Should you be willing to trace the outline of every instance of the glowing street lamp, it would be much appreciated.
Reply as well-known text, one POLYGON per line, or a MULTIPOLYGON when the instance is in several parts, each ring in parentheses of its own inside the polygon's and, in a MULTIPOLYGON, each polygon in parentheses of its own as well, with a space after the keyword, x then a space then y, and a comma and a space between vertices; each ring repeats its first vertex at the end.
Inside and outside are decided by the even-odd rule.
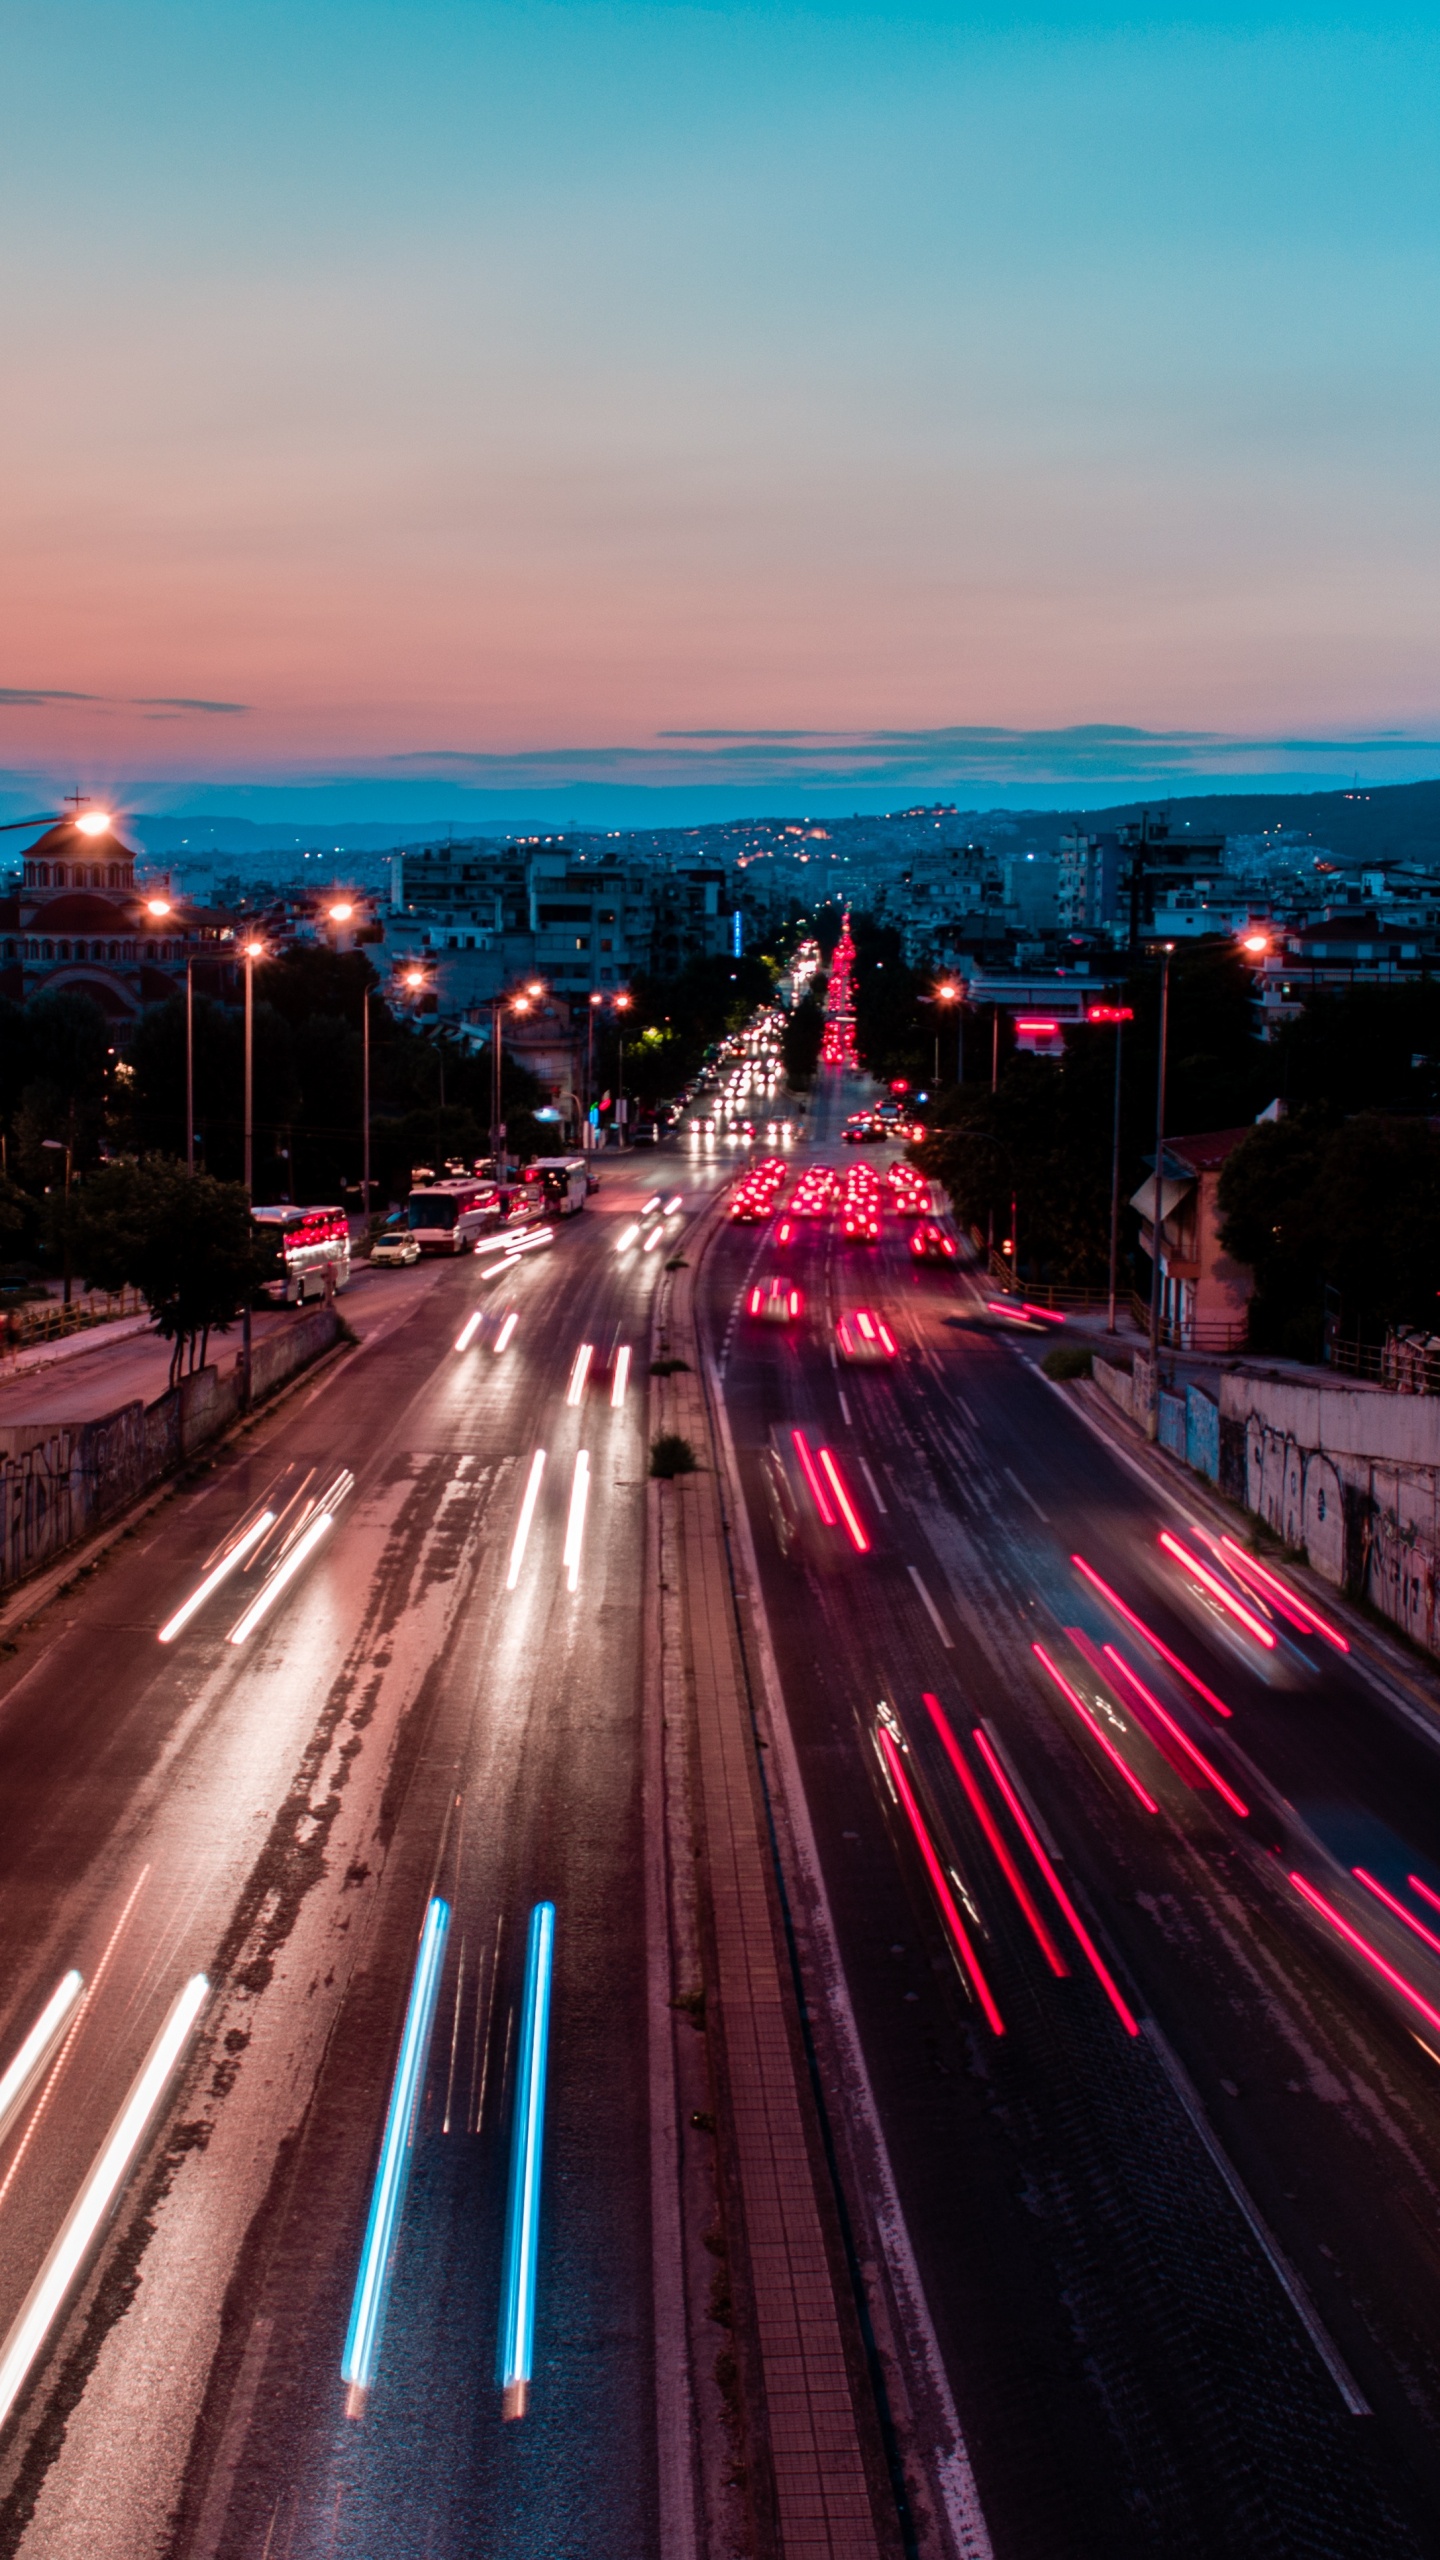
MULTIPOLYGON (((959 1030, 957 1048, 957 1083, 963 1083, 963 987, 951 979, 938 984, 934 990, 934 1000, 941 1007, 959 1003, 961 1008, 958 1018, 959 1030)), ((934 1049, 934 1082, 938 1088, 940 1081, 940 1044, 939 1023, 937 1015, 934 1049)))
POLYGON ((1253 958, 1259 959, 1268 953, 1270 946, 1269 937, 1261 931, 1253 931, 1243 937, 1241 943, 1242 950, 1253 958))

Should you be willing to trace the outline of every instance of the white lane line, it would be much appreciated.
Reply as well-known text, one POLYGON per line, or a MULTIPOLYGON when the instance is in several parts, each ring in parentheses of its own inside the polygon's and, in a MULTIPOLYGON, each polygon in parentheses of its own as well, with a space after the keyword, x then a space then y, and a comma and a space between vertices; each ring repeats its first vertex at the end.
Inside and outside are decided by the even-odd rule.
POLYGON ((576 1453, 563 1559, 569 1592, 573 1593, 577 1590, 589 1489, 589 1454, 582 1448, 576 1453))
POLYGON ((1036 1513, 1040 1520, 1046 1525, 1050 1525, 1049 1518, 1033 1495, 1007 1464, 1002 1470, 1014 1488, 1036 1513))
POLYGON ((978 1430, 979 1426, 973 1410, 963 1396, 952 1387, 950 1391, 954 1401, 972 1428, 978 1430))
POLYGON ((194 2028, 210 1987, 205 1976, 197 1973, 179 1993, 94 2164, 60 2230, 0 2352, 0 2424, 7 2417, 132 2164, 194 2028))
POLYGON ((853 1427, 852 1418, 847 1399, 843 1390, 837 1388, 838 1399, 843 1418, 847 1426, 853 1427))
POLYGON ((878 1512, 882 1515, 887 1514, 888 1507, 880 1492, 874 1476, 864 1457, 856 1453, 859 1466, 863 1474, 878 1512))
POLYGON ((919 1572, 914 1566, 910 1564, 908 1571, 923 1604, 943 1645, 949 1650, 953 1650, 953 1641, 919 1572))
POLYGON ((546 1452, 538 1448, 534 1453, 515 1533, 506 1583, 507 1589, 513 1591, 517 1585, 534 1514, 546 1461, 546 1452))
POLYGON ((1197 2093, 1178 2057, 1152 2019, 1146 2018, 1140 2023, 1194 2128, 1289 2301, 1290 2305, 1351 2416, 1364 2417, 1373 2413, 1323 2324, 1303 2281, 1273 2237, 1211 2127, 1197 2093))

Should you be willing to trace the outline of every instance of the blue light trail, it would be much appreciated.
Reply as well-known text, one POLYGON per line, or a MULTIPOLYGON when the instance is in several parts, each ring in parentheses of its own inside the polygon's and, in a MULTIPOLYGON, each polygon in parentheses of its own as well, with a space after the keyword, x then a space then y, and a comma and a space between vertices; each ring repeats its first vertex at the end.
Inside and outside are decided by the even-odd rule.
POLYGON ((503 2419, 519 2418, 525 2415, 532 2370, 544 2114, 555 1916, 554 1904, 544 1901, 533 1907, 530 1919, 506 2231, 500 2353, 503 2419))
POLYGON ((386 2290, 406 2191, 415 2125, 444 1958, 450 1914, 446 1901, 434 1896, 427 1908, 394 2077, 342 2362, 342 2375, 349 2387, 347 2415, 359 2416, 377 2366, 386 2290))

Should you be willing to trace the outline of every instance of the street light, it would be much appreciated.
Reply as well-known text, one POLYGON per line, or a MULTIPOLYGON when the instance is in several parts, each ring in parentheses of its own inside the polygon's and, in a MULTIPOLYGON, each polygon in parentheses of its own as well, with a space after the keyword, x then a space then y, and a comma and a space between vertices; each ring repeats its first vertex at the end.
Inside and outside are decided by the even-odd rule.
MULTIPOLYGON (((64 1196, 65 1206, 63 1260, 63 1302, 68 1308, 72 1295, 72 1261, 68 1209, 71 1186, 73 1145, 71 1141, 41 1140, 41 1146, 44 1151, 64 1152, 64 1196)), ((71 1110, 73 1120, 73 1102, 71 1110)))
MULTIPOLYGON (((501 1117, 502 1015, 507 999, 502 993, 491 998, 492 1024, 492 1096, 491 1151, 492 1168, 497 1184, 505 1179, 505 1160, 502 1150, 507 1128, 501 1117)), ((528 1013, 532 1000, 545 995, 545 982, 531 981, 525 991, 518 992, 508 999, 512 1009, 519 1014, 528 1013)))
MULTIPOLYGON (((961 1003, 959 1018, 959 1046, 957 1050, 957 1083, 963 1082, 963 988, 952 981, 944 981, 934 989, 935 1002, 940 1006, 961 1003)), ((940 1081, 940 1045, 939 1024, 937 1016, 934 1047, 934 1081, 938 1088, 940 1081)))
POLYGON ((1116 1313, 1120 1176, 1121 1094, 1121 1067, 1124 1024, 1134 1018, 1130 1007, 1101 1005, 1087 1008, 1086 1021, 1093 1024, 1113 1024, 1116 1031, 1112 1144, 1112 1173, 1109 1254, 1107 1332, 1113 1335, 1116 1331, 1116 1313))
POLYGON ((1263 933, 1253 932, 1243 937, 1241 947, 1246 953, 1256 958, 1264 957, 1270 949, 1269 937, 1263 933))
MULTIPOLYGON (((368 967, 367 963, 366 982, 362 989, 362 1200, 364 1217, 368 1223, 370 1204, 370 1033, 368 967)), ((332 902, 326 911, 329 921, 342 928, 352 920, 356 912, 354 901, 342 896, 332 902)))
POLYGON ((1168 943, 1163 946, 1161 980, 1156 1112, 1155 1184, 1152 1215, 1152 1262, 1149 1340, 1150 1362, 1150 1387, 1147 1437, 1158 1438, 1158 1360, 1160 1317, 1164 1133, 1170 963, 1175 945, 1168 943))
POLYGON ((620 1018, 618 1026, 617 1097, 617 1117, 623 1132, 628 1124, 624 1096, 623 1077, 624 1055, 624 1015, 633 1005, 633 999, 627 992, 619 991, 613 999, 615 1011, 620 1018))

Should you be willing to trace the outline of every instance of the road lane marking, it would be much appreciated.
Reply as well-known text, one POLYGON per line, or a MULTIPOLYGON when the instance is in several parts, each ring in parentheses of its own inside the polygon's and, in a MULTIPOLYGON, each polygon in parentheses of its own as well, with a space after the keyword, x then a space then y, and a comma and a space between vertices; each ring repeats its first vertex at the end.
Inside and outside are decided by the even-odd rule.
POLYGON ((954 1650, 953 1641, 928 1590, 917 1568, 912 1564, 907 1569, 922 1602, 944 1647, 948 1650, 954 1650))
POLYGON ((864 1476, 878 1512, 883 1516, 888 1514, 888 1507, 880 1493, 875 1477, 864 1457, 856 1453, 858 1464, 864 1476))
POLYGON ((507 1589, 514 1590, 517 1585, 537 1502, 546 1461, 546 1451, 538 1448, 534 1453, 514 1537, 506 1584, 507 1589))
POLYGON ((1044 1525, 1050 1525, 1049 1518, 1033 1495, 1008 1465, 1002 1470, 1013 1487, 1030 1506, 1044 1525))
POLYGON ((848 1427, 853 1427, 852 1418, 847 1399, 843 1389, 837 1389, 838 1399, 843 1418, 848 1427))
POLYGON ((589 1490, 589 1452, 581 1448, 576 1454, 563 1559, 569 1592, 577 1591, 589 1490))

